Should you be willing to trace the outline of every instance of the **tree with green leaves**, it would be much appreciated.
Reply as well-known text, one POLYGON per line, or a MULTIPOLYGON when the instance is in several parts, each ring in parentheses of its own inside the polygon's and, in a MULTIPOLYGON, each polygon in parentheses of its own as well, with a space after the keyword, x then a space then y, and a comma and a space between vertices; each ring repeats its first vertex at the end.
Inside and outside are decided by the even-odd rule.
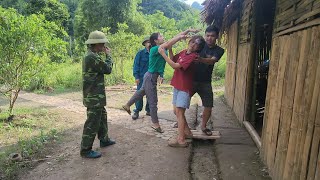
POLYGON ((58 26, 63 27, 66 32, 67 30, 69 17, 70 17, 68 10, 68 7, 64 4, 59 2, 59 0, 29 0, 25 11, 26 15, 37 14, 42 14, 44 15, 46 20, 48 21, 55 22, 58 26))
POLYGON ((0 6, 0 93, 8 97, 9 105, 9 114, 12 115, 14 105, 21 89, 29 85, 32 78, 36 77, 40 72, 45 70, 45 66, 50 62, 50 57, 54 55, 66 53, 66 43, 55 35, 54 30, 58 28, 55 23, 46 21, 43 15, 22 16, 13 9, 5 9, 0 6))
POLYGON ((157 12, 155 11, 159 11, 163 12, 165 16, 169 18, 174 18, 175 20, 179 20, 184 17, 183 16, 180 12, 191 11, 191 7, 184 3, 179 1, 180 0, 142 0, 142 3, 138 5, 142 8, 139 10, 145 14, 153 14, 157 12))

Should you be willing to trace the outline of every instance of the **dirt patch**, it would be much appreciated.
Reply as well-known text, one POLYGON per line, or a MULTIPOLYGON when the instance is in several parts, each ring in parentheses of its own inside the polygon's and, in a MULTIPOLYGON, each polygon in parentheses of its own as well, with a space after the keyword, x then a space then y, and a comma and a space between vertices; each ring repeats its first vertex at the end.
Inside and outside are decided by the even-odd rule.
POLYGON ((73 119, 78 119, 81 125, 72 128, 65 131, 63 143, 59 144, 55 149, 53 153, 47 154, 53 158, 43 163, 39 164, 35 169, 27 173, 19 175, 19 179, 80 179, 156 179, 159 177, 166 179, 189 179, 188 166, 188 157, 191 149, 176 149, 168 147, 165 140, 149 135, 133 131, 118 125, 109 125, 110 136, 117 141, 117 145, 103 149, 98 148, 97 139, 95 142, 94 147, 102 152, 103 157, 95 160, 84 159, 79 156, 79 150, 81 138, 82 124, 86 116, 75 113, 65 111, 64 115, 73 119))
MULTIPOLYGON (((126 102, 135 91, 130 87, 118 86, 107 89, 107 108, 110 137, 116 140, 117 144, 100 150, 97 139, 94 144, 94 148, 102 152, 102 158, 94 160, 81 158, 79 152, 82 130, 86 117, 85 109, 82 104, 82 92, 70 92, 55 94, 53 96, 22 93, 16 104, 21 107, 45 108, 52 113, 57 114, 56 119, 51 120, 63 127, 63 139, 58 143, 48 147, 48 151, 43 155, 49 158, 33 167, 30 171, 19 173, 19 179, 86 179, 199 179, 203 180, 226 179, 238 176, 228 176, 229 171, 233 175, 242 170, 241 177, 261 177, 261 164, 258 160, 258 155, 254 153, 256 149, 249 137, 239 135, 245 134, 235 120, 235 115, 220 102, 217 103, 213 113, 213 126, 223 131, 223 141, 195 141, 189 148, 183 149, 171 148, 167 146, 167 140, 175 136, 177 130, 171 127, 177 121, 172 111, 172 94, 170 86, 158 86, 160 124, 166 132, 162 134, 154 132, 150 127, 150 117, 141 112, 140 118, 134 122, 126 112, 120 110, 122 104, 126 102), (245 153, 244 162, 230 156, 236 154, 231 148, 232 143, 240 141, 244 144, 243 148, 233 147, 237 151, 245 153), (249 145, 250 154, 245 154, 249 149, 245 145, 249 145), (229 131, 231 127, 239 131, 229 131), (243 170, 244 164, 247 168, 243 170)), ((186 113, 189 119, 199 119, 201 108, 192 106, 186 113)), ((196 103, 200 100, 196 97, 192 99, 192 104, 196 103)), ((192 121, 192 125, 197 123, 192 121)))

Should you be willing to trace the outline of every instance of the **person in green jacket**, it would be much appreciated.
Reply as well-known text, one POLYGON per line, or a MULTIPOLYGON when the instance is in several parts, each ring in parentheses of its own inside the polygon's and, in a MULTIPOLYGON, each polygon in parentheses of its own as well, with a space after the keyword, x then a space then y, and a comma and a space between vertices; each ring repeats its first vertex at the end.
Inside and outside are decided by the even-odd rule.
POLYGON ((105 107, 106 105, 106 100, 105 85, 104 74, 110 74, 112 70, 113 63, 110 54, 110 49, 104 45, 109 41, 106 38, 104 33, 100 31, 94 31, 89 34, 88 40, 84 43, 88 46, 88 51, 83 61, 82 67, 83 83, 83 103, 86 108, 87 106, 87 119, 84 125, 81 145, 80 156, 87 158, 97 158, 101 157, 101 153, 96 151, 92 151, 92 145, 97 134, 100 141, 100 147, 106 147, 115 144, 115 141, 111 140, 108 135, 107 114, 105 107))

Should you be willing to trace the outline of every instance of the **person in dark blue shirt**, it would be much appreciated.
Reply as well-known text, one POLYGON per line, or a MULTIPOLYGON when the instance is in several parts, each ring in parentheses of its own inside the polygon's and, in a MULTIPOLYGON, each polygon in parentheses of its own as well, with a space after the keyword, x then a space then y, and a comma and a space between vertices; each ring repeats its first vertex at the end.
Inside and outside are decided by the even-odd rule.
MULTIPOLYGON (((145 48, 139 51, 136 55, 134 60, 133 71, 133 76, 135 77, 135 81, 137 86, 137 90, 139 90, 141 87, 143 82, 143 78, 144 74, 148 71, 149 61, 149 57, 150 43, 149 38, 145 38, 142 43, 143 46, 145 46, 145 48)), ((136 102, 135 104, 136 108, 133 110, 134 112, 132 116, 133 121, 134 120, 138 119, 139 115, 139 112, 142 111, 143 105, 143 101, 141 98, 141 100, 136 102)), ((150 116, 150 111, 148 102, 147 102, 145 107, 146 113, 146 115, 150 116)))

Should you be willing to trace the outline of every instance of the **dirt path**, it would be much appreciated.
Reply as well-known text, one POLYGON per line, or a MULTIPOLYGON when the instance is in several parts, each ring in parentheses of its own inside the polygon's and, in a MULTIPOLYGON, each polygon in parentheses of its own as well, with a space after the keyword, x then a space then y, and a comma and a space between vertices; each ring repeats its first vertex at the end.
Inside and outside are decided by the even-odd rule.
MULTIPOLYGON (((79 155, 79 150, 83 125, 85 118, 85 109, 82 104, 81 99, 82 96, 80 92, 67 93, 53 96, 32 94, 34 93, 20 93, 20 99, 34 102, 42 104, 47 107, 57 109, 63 118, 73 119, 73 127, 66 131, 63 142, 53 149, 53 153, 48 155, 50 158, 27 173, 19 176, 20 179, 102 179, 190 179, 189 168, 189 162, 190 148, 182 149, 171 148, 167 146, 167 140, 176 134, 176 129, 171 128, 175 120, 171 108, 171 93, 164 88, 160 96, 159 109, 162 109, 159 113, 160 123, 165 130, 165 133, 159 134, 153 131, 150 127, 150 117, 142 115, 137 121, 132 121, 129 115, 119 109, 124 102, 128 99, 128 95, 134 93, 129 89, 107 91, 107 99, 108 103, 107 107, 110 136, 116 140, 117 145, 103 149, 98 149, 104 154, 102 158, 94 160, 81 158, 79 155)), ((98 145, 96 140, 94 145, 95 149, 98 145)))
MULTIPOLYGON (((103 156, 99 159, 84 159, 79 156, 79 150, 83 126, 86 116, 85 109, 82 104, 82 92, 71 92, 60 94, 53 94, 41 95, 24 92, 20 94, 18 103, 20 106, 43 107, 58 114, 58 118, 52 121, 64 121, 67 127, 62 141, 47 151, 49 158, 26 173, 20 173, 18 179, 36 180, 40 179, 51 180, 61 179, 70 180, 74 179, 81 180, 92 179, 96 180, 103 179, 125 179, 180 180, 196 179, 207 180, 231 180, 235 179, 258 180, 270 180, 263 166, 259 160, 257 149, 248 134, 238 123, 231 109, 226 106, 221 100, 216 99, 212 118, 214 127, 222 133, 222 138, 216 141, 194 141, 189 148, 181 149, 167 147, 167 140, 176 135, 176 129, 172 128, 175 121, 175 117, 172 111, 171 98, 172 100, 171 87, 161 86, 158 91, 159 100, 158 104, 160 123, 165 131, 162 135, 155 132, 150 128, 150 116, 144 116, 145 112, 141 112, 139 120, 133 121, 126 112, 120 110, 121 105, 125 103, 135 91, 125 86, 107 88, 107 108, 110 137, 116 140, 116 145, 103 149, 98 148, 98 140, 95 141, 94 148, 100 150, 103 156)), ((200 119, 200 113, 203 108, 193 105, 186 113, 187 119, 200 119)), ((192 100, 192 104, 199 104, 199 99, 196 95, 192 100)))

